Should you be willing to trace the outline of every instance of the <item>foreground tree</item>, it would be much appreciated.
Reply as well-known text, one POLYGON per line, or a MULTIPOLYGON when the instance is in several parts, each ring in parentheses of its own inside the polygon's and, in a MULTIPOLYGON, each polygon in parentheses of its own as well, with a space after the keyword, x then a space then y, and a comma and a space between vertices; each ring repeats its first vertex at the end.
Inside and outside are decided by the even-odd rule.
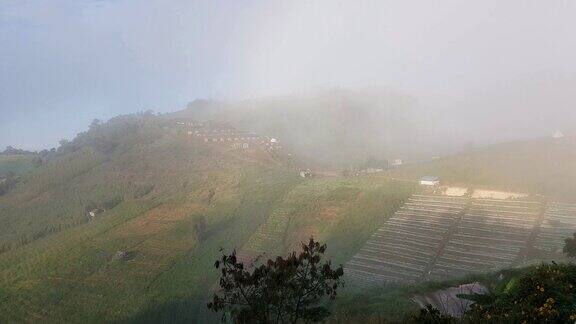
POLYGON ((412 315, 407 321, 408 323, 425 324, 450 324, 457 323, 457 319, 450 316, 442 314, 439 310, 433 307, 432 305, 428 304, 426 307, 420 310, 419 313, 412 315))
POLYGON ((476 301, 472 308, 466 315, 469 322, 476 323, 576 323, 576 266, 572 264, 552 264, 542 264, 533 268, 518 278, 514 278, 498 290, 486 295, 475 295, 472 299, 476 301))
POLYGON ((293 252, 286 258, 278 257, 254 268, 250 271, 237 259, 235 251, 230 255, 223 254, 220 260, 216 261, 215 267, 221 271, 220 286, 220 292, 214 295, 212 302, 208 303, 208 308, 215 312, 223 312, 222 318, 224 322, 228 314, 233 321, 240 323, 281 323, 312 322, 320 321, 329 315, 329 311, 322 303, 327 299, 333 300, 337 295, 337 288, 343 285, 343 266, 333 269, 329 261, 321 262, 327 246, 311 240, 306 244, 302 243, 302 249, 300 253, 293 252))

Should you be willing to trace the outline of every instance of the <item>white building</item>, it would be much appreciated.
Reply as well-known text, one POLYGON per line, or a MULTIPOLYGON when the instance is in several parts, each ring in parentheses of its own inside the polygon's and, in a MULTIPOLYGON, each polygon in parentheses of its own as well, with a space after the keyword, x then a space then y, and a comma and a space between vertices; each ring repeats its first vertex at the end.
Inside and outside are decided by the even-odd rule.
POLYGON ((425 176, 420 179, 420 185, 425 186, 438 186, 440 185, 440 181, 439 178, 431 176, 425 176))
POLYGON ((558 130, 559 131, 557 131, 553 134, 553 138, 557 139, 564 138, 565 136, 562 132, 558 130))
POLYGON ((394 167, 402 166, 403 164, 403 160, 401 159, 395 159, 391 162, 391 166, 394 167))

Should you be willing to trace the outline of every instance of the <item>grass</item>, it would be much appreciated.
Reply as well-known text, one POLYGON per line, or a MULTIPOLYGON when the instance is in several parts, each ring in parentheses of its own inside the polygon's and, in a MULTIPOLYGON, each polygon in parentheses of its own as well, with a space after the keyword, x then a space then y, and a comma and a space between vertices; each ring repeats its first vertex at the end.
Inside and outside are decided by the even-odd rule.
POLYGON ((215 282, 217 274, 209 272, 220 247, 230 249, 242 243, 267 215, 266 204, 272 204, 292 180, 272 172, 252 181, 252 174, 240 174, 242 193, 234 203, 229 201, 217 206, 209 206, 186 202, 161 202, 150 200, 125 202, 96 220, 35 241, 22 247, 0 255, 0 277, 5 278, 0 284, 0 290, 5 292, 2 301, 3 308, 0 316, 1 320, 23 322, 32 321, 40 317, 47 322, 93 322, 118 320, 134 316, 148 305, 174 299, 178 296, 192 296, 200 303, 211 285, 215 282), (213 231, 205 241, 198 245, 191 221, 195 215, 205 215, 213 231), (126 262, 117 261, 114 256, 120 250, 132 251, 136 254, 134 260, 126 262), (272 184, 277 190, 268 190, 272 184))
MULTIPOLYGON (((218 274, 212 267, 221 247, 226 251, 242 248, 249 241, 252 234, 278 210, 289 210, 290 222, 286 229, 286 238, 269 246, 269 251, 284 252, 312 234, 320 240, 328 242, 330 257, 343 264, 362 244, 351 244, 354 240, 362 241, 392 213, 412 189, 382 177, 334 178, 303 180, 294 173, 255 164, 243 164, 224 170, 212 169, 169 186, 179 188, 177 192, 157 189, 162 183, 156 183, 153 192, 140 199, 130 198, 95 219, 30 242, 0 255, 0 280, 1 302, 0 321, 23 322, 41 319, 46 322, 141 321, 144 315, 160 319, 176 319, 215 320, 205 309, 205 301, 216 284, 218 274), (199 215, 207 220, 207 237, 201 242, 196 240, 192 222, 199 215), (115 259, 116 251, 129 251, 135 254, 134 260, 122 262, 115 259), (207 188, 215 191, 214 197, 209 204, 202 197, 207 188)), ((92 176, 82 175, 73 178, 80 188, 93 187, 84 183, 92 181, 92 176)), ((109 167, 109 161, 96 167, 93 172, 109 167)))

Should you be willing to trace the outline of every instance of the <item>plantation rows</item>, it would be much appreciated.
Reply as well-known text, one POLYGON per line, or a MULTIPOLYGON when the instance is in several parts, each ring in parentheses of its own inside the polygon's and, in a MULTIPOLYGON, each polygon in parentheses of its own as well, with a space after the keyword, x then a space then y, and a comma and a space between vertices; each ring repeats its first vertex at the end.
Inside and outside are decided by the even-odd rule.
POLYGON ((285 232, 289 222, 289 210, 280 209, 273 212, 271 216, 266 220, 250 238, 238 253, 239 259, 246 264, 250 264, 259 256, 271 251, 282 244, 285 232))
POLYGON ((545 211, 543 221, 541 225, 540 230, 535 243, 535 247, 541 250, 548 252, 557 253, 562 251, 564 239, 571 236, 576 230, 576 205, 556 203, 549 203, 545 211))
POLYGON ((352 279, 364 283, 403 282, 409 283, 431 279, 443 280, 471 273, 493 271, 512 266, 517 262, 523 261, 529 251, 536 249, 552 252, 561 252, 564 238, 571 236, 576 230, 576 205, 549 203, 545 207, 539 202, 484 199, 474 199, 428 195, 413 195, 404 206, 391 217, 388 222, 374 233, 364 246, 346 265, 346 272, 352 279))
POLYGON ((349 276, 360 281, 377 283, 393 281, 412 282, 419 281, 426 273, 428 268, 433 261, 452 225, 467 204, 465 199, 434 196, 413 195, 404 206, 391 217, 387 224, 374 233, 363 248, 346 264, 346 270, 349 276))
POLYGON ((540 212, 540 204, 529 202, 488 200, 484 199, 473 199, 469 208, 459 221, 458 225, 434 267, 430 278, 440 280, 475 272, 487 272, 510 266, 519 256, 522 249, 526 248, 529 238, 540 212))

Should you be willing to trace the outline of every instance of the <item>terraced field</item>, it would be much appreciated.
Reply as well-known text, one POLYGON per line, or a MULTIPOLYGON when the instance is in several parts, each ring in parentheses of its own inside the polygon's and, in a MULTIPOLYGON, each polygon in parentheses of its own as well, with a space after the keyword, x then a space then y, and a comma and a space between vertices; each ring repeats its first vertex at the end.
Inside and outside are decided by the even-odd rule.
POLYGON ((563 242, 564 239, 572 236, 572 233, 576 232, 576 205, 571 204, 551 203, 546 208, 540 230, 536 238, 535 248, 546 252, 557 253, 562 252, 563 242))
POLYGON ((280 209, 273 212, 271 216, 266 220, 250 238, 238 253, 239 259, 246 264, 251 264, 260 256, 271 252, 269 248, 281 246, 290 218, 289 219, 290 210, 286 209, 280 209))
POLYGON ((427 195, 413 195, 406 204, 391 217, 386 224, 376 231, 363 247, 346 265, 347 274, 352 280, 363 284, 397 282, 410 283, 429 280, 443 280, 472 273, 493 271, 518 264, 527 260, 533 251, 555 252, 554 257, 559 257, 564 238, 571 236, 576 229, 576 205, 553 203, 544 204, 540 202, 510 200, 475 199, 427 195))
POLYGON ((533 231, 535 223, 540 214, 541 204, 533 202, 503 201, 484 199, 473 199, 469 209, 460 220, 446 247, 433 268, 430 278, 440 280, 463 275, 473 272, 486 272, 510 266, 520 257, 520 252, 528 247, 530 235, 533 231))
POLYGON ((455 221, 463 212, 466 206, 467 199, 436 196, 413 195, 403 207, 392 216, 386 225, 376 231, 361 250, 349 261, 346 267, 347 273, 353 278, 371 282, 385 282, 390 281, 413 282, 421 280, 425 275, 445 241, 455 221))

